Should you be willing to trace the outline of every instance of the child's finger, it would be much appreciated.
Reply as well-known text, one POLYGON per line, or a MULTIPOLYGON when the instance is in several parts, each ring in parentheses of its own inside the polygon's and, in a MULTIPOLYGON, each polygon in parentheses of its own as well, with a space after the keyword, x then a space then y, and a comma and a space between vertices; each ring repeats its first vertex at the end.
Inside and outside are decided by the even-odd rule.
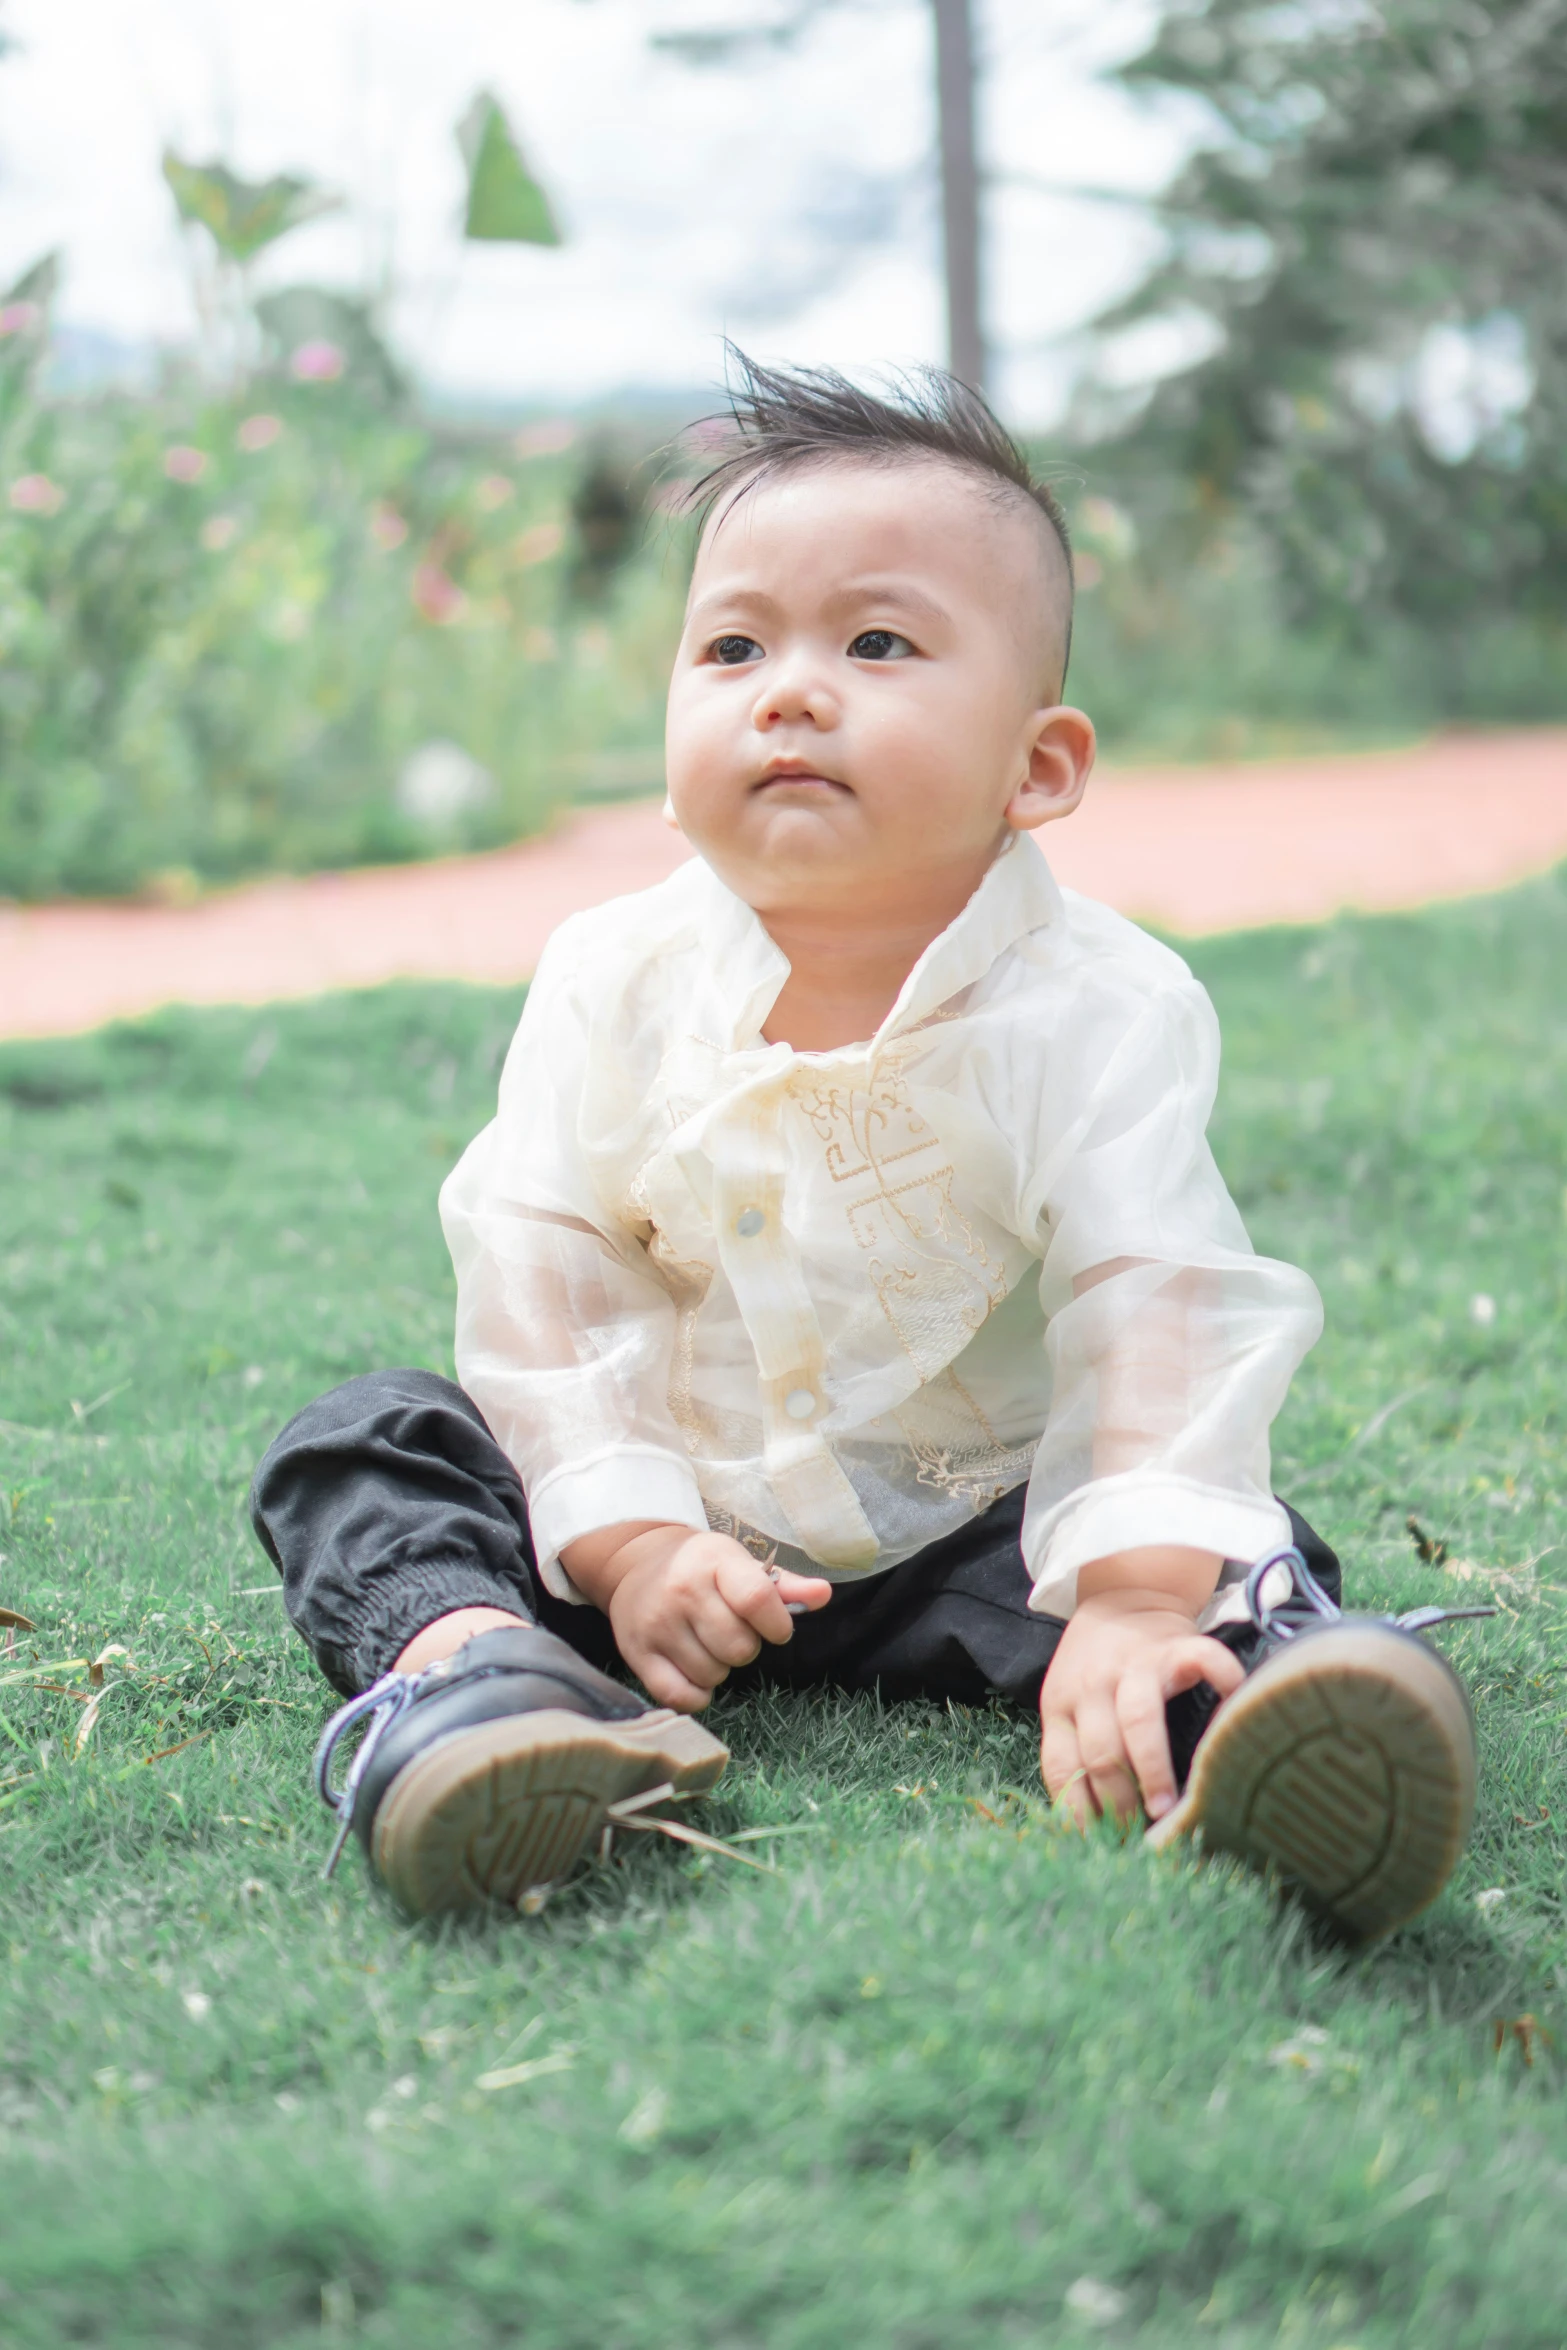
POLYGON ((687 1615, 667 1617, 653 1635, 660 1653, 693 1684, 710 1691, 722 1682, 735 1665, 750 1662, 760 1645, 754 1634, 735 1617, 714 1595, 705 1609, 699 1607, 687 1615))
POLYGON ((784 1644, 793 1637, 793 1622, 788 1612, 780 1582, 775 1584, 764 1567, 736 1547, 734 1555, 724 1557, 717 1566, 715 1584, 718 1596, 749 1629, 771 1643, 784 1644))
POLYGON ((716 1661, 716 1669, 726 1672, 754 1660, 762 1643, 762 1633, 728 1598, 715 1579, 715 1583, 692 1603, 688 1618, 689 1632, 716 1661))
POLYGON ((1161 1678, 1162 1693, 1167 1700, 1206 1680, 1222 1698, 1232 1694, 1246 1677, 1245 1668, 1233 1652, 1221 1642, 1208 1636, 1197 1635, 1173 1644, 1163 1658, 1161 1678))
POLYGON ((1116 1709, 1126 1753, 1141 1792, 1143 1807, 1150 1821, 1157 1820, 1173 1806, 1177 1792, 1165 1716, 1165 1695, 1159 1675, 1148 1665, 1127 1670, 1116 1691, 1116 1709))
POLYGON ((1127 1754, 1114 1702, 1108 1690, 1094 1690, 1085 1695, 1078 1706, 1076 1729, 1091 1794, 1098 1808, 1124 1820, 1136 1814, 1140 1801, 1137 1783, 1127 1754))
POLYGON ((787 1570, 778 1570, 774 1587, 787 1604, 802 1606, 809 1612, 814 1612, 828 1603, 832 1597, 833 1585, 824 1578, 806 1577, 787 1570))
POLYGON ((713 1688, 695 1683, 668 1657, 660 1653, 648 1653, 635 1667, 644 1687, 656 1704, 687 1713, 700 1711, 709 1703, 713 1688))
POLYGON ((1051 1712, 1043 1716, 1041 1747, 1041 1770, 1051 1802, 1085 1825, 1095 1815, 1074 1723, 1069 1715, 1051 1712))
POLYGON ((1078 1704, 1078 1744, 1083 1750, 1083 1766, 1088 1772, 1088 1788, 1100 1810, 1116 1814, 1116 1819, 1131 1819, 1140 1801, 1113 1700, 1108 1690, 1094 1690, 1078 1704))

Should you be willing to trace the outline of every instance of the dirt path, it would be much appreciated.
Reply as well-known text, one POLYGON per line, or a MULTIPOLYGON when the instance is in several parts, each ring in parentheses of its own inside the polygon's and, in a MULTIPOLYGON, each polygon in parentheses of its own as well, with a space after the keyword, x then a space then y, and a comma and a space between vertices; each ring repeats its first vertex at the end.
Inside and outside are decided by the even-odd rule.
MULTIPOLYGON (((1170 931, 1192 935, 1275 922, 1314 922, 1345 908, 1390 909, 1499 888, 1567 858, 1567 728, 1453 737, 1398 752, 1199 769, 1103 771, 1076 816, 1042 836, 1058 878, 1170 931)), ((252 885, 184 908, 98 904, 0 908, 0 1037, 73 1033, 172 1001, 255 1003, 414 976, 506 983, 530 974, 549 931, 568 913, 657 881, 688 853, 651 802, 585 812, 542 841, 488 855, 252 885)))

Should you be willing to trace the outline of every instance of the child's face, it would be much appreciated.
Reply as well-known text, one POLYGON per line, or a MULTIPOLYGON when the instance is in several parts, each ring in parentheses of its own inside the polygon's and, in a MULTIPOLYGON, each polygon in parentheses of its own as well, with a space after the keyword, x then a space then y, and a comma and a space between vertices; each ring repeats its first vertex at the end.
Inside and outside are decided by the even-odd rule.
POLYGON ((887 910, 975 886, 1008 828, 1029 828, 1075 807, 1093 755, 1090 721, 1057 703, 1064 569, 1034 511, 991 500, 983 486, 949 463, 921 460, 890 466, 833 460, 751 487, 703 537, 668 702, 666 774, 679 826, 732 888, 761 913, 796 905, 887 910))

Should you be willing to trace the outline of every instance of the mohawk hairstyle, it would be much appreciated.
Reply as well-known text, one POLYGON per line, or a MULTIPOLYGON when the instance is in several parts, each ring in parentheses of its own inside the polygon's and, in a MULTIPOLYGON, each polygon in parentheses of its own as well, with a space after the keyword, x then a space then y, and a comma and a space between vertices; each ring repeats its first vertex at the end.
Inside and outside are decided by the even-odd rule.
POLYGON ((718 460, 689 488, 683 501, 702 527, 763 480, 835 458, 890 465, 919 455, 942 459, 980 477, 998 503, 1010 504, 1019 496, 1034 506, 1047 524, 1061 555, 1065 580, 1062 685, 1071 644, 1073 568, 1070 538, 1064 513, 1051 490, 1033 476, 1025 454, 981 397, 949 372, 927 367, 903 372, 885 398, 861 388, 831 368, 770 368, 730 343, 725 346, 731 372, 728 414, 703 420, 722 429, 718 460))

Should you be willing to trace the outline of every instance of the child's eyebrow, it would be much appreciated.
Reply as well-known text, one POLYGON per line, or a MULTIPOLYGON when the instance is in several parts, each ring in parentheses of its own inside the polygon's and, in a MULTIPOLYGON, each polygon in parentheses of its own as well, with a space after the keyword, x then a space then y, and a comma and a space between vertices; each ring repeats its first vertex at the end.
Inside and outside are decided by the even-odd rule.
POLYGON ((776 599, 762 590, 717 588, 709 590, 692 601, 690 611, 693 618, 711 608, 734 612, 774 613, 779 609, 776 599))
POLYGON ((942 622, 951 618, 948 610, 941 602, 908 580, 872 578, 848 582, 826 600, 834 608, 851 609, 867 604, 901 609, 917 617, 942 622))
MULTIPOLYGON (((910 581, 873 578, 846 582, 824 600, 830 611, 851 611, 868 604, 900 609, 916 617, 946 623, 951 617, 945 606, 910 581)), ((777 599, 762 589, 713 588, 694 600, 690 608, 693 619, 711 608, 736 613, 776 614, 781 609, 777 599)))

